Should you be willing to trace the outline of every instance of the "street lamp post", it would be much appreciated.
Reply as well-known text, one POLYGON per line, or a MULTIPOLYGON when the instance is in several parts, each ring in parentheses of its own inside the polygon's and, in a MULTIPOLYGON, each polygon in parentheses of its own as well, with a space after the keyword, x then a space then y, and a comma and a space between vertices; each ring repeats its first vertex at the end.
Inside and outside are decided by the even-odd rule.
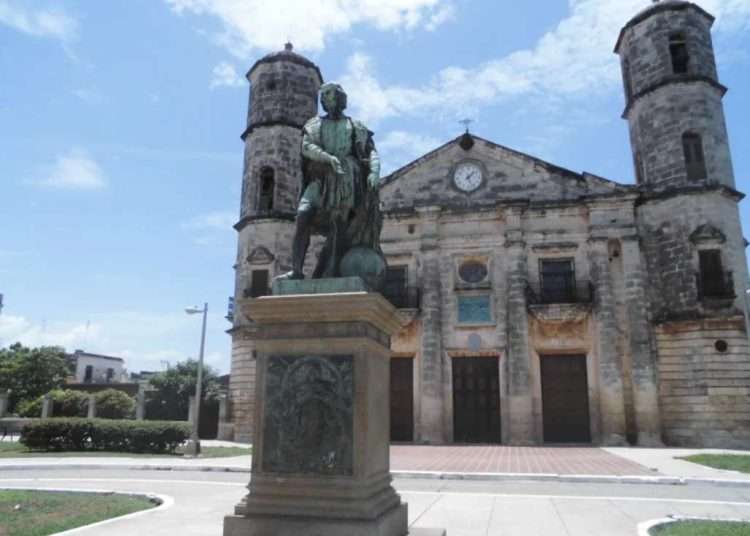
POLYGON ((194 456, 199 455, 201 451, 199 435, 199 429, 200 409, 202 394, 202 388, 203 366, 207 316, 208 304, 205 302, 203 308, 191 307, 185 309, 186 314, 196 314, 203 313, 201 340, 195 393, 193 418, 191 434, 191 438, 186 447, 186 454, 194 456))

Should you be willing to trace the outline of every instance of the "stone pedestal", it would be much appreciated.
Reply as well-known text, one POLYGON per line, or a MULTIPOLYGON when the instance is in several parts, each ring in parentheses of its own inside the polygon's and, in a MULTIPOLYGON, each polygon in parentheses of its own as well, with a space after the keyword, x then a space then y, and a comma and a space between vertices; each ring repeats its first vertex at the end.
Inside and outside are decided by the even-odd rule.
POLYGON ((225 395, 221 395, 219 399, 219 419, 217 435, 217 440, 225 440, 232 441, 234 438, 234 429, 229 417, 229 398, 225 395))
POLYGON ((9 404, 9 392, 0 392, 0 418, 2 418, 6 415, 9 404))
POLYGON ((42 401, 42 411, 41 418, 44 419, 52 417, 52 412, 53 400, 49 394, 44 394, 42 401))
POLYGON ((92 419, 96 417, 96 398, 94 394, 90 394, 88 398, 87 418, 92 419))
POLYGON ((136 420, 143 420, 145 416, 145 392, 140 388, 136 396, 136 420))
POLYGON ((389 461, 389 410, 390 336, 400 328, 394 307, 378 294, 361 291, 352 291, 352 277, 341 280, 295 281, 287 287, 275 285, 275 293, 294 292, 298 294, 269 296, 241 301, 242 311, 257 324, 256 347, 258 353, 255 421, 257 425, 254 441, 250 494, 235 508, 235 515, 225 517, 224 536, 404 536, 408 534, 407 508, 391 485, 389 461), (339 284, 349 292, 308 294, 302 292, 334 292, 339 284))

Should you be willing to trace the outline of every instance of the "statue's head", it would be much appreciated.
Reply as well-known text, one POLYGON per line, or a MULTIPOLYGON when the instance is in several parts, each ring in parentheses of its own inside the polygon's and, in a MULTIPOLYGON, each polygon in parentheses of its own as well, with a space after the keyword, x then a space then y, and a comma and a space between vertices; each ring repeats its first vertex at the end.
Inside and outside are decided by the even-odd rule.
POLYGON ((336 83, 326 83, 320 87, 320 96, 323 109, 328 113, 332 115, 339 115, 347 106, 347 96, 342 87, 336 83))

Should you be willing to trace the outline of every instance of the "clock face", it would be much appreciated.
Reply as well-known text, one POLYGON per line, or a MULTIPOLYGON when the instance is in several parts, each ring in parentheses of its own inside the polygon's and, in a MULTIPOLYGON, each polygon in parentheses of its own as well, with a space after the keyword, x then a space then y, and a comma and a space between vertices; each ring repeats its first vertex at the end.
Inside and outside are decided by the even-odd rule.
POLYGON ((481 167, 474 163, 466 162, 458 165, 455 170, 453 179, 456 186, 463 191, 468 192, 476 190, 482 184, 483 173, 481 167))

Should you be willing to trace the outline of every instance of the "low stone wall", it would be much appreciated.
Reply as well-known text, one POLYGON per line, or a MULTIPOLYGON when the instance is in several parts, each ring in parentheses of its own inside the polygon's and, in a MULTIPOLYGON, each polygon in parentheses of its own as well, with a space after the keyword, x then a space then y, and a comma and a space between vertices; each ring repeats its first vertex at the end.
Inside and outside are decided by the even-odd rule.
POLYGON ((674 322, 662 324, 656 329, 659 360, 659 380, 662 421, 665 443, 677 446, 727 448, 746 448, 750 441, 750 344, 744 330, 744 320, 741 316, 726 319, 674 322))
POLYGON ((0 419, 0 438, 7 435, 19 435, 22 429, 25 424, 32 421, 33 419, 28 418, 8 417, 0 419))

